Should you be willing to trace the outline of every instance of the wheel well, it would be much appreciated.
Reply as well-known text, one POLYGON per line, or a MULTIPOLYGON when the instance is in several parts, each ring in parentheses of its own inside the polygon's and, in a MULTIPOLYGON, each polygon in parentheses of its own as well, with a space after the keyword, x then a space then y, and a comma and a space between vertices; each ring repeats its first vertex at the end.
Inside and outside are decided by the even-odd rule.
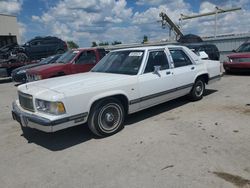
POLYGON ((119 95, 114 95, 99 99, 93 102, 91 106, 90 111, 92 110, 93 106, 99 102, 100 101, 107 99, 114 98, 120 101, 124 108, 125 114, 128 114, 128 100, 126 96, 122 94, 117 94, 119 95))
POLYGON ((201 74, 203 75, 199 75, 196 79, 197 80, 199 78, 201 78, 206 82, 204 83, 208 84, 209 78, 208 74, 201 74))

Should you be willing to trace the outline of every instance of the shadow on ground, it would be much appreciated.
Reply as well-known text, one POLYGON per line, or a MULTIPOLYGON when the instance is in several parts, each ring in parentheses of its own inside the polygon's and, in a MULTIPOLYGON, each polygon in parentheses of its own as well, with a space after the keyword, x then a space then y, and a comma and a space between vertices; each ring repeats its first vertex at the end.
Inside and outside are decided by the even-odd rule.
MULTIPOLYGON (((25 129, 22 135, 27 139, 28 143, 34 143, 48 149, 52 151, 58 151, 63 150, 68 148, 88 141, 92 139, 100 139, 93 135, 88 128, 87 124, 82 125, 70 128, 53 133, 46 133, 32 129, 25 129)), ((190 102, 186 97, 181 97, 181 98, 170 101, 150 108, 128 116, 125 122, 125 126, 129 126, 162 113, 182 106, 190 102)), ((206 89, 205 97, 217 91, 218 90, 214 90, 206 89)))
POLYGON ((0 84, 5 83, 7 83, 12 82, 12 78, 11 77, 8 77, 4 78, 0 78, 0 84))

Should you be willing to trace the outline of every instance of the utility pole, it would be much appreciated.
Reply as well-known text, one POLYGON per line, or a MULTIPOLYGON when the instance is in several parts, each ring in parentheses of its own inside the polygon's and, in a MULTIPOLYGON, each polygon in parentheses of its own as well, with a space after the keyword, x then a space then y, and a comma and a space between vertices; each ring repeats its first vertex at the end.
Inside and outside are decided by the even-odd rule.
POLYGON ((181 28, 182 26, 182 21, 185 20, 196 18, 202 17, 206 16, 215 15, 215 21, 214 36, 216 39, 217 35, 217 30, 218 18, 218 14, 230 12, 240 10, 242 9, 240 7, 236 8, 227 9, 223 9, 216 7, 215 6, 215 11, 206 13, 199 14, 195 15, 191 15, 191 16, 181 14, 181 16, 179 20, 180 20, 181 28))

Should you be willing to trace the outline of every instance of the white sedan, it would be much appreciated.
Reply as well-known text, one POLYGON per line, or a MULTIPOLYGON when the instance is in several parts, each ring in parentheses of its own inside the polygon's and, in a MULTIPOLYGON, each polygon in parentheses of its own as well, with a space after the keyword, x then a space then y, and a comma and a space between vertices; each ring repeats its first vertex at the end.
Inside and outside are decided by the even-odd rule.
POLYGON ((14 119, 18 121, 22 127, 34 128, 46 132, 53 132, 77 125, 82 124, 87 122, 90 129, 93 133, 99 136, 108 136, 116 133, 124 127, 124 119, 127 115, 150 107, 182 96, 187 95, 193 100, 197 100, 201 99, 205 90, 205 85, 213 81, 220 79, 220 61, 204 60, 187 48, 182 46, 155 46, 153 47, 144 47, 125 49, 112 51, 103 58, 90 72, 48 79, 25 84, 18 87, 18 98, 13 104, 12 114, 14 119))

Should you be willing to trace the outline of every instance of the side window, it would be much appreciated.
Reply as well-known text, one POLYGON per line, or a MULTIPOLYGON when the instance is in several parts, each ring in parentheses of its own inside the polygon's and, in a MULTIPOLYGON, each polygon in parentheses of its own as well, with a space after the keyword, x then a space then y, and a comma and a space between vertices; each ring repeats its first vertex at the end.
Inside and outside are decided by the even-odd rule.
POLYGON ((159 69, 162 70, 169 69, 169 66, 167 58, 165 53, 162 49, 162 51, 157 51, 149 52, 149 55, 146 67, 144 73, 146 73, 153 72, 154 70, 154 66, 158 66, 162 67, 159 69))
POLYGON ((191 60, 188 57, 182 50, 170 50, 171 55, 175 66, 176 68, 179 67, 190 65, 192 64, 191 60))
POLYGON ((48 45, 55 44, 58 42, 52 39, 46 39, 42 41, 43 46, 44 45, 48 45))
POLYGON ((96 62, 96 56, 94 51, 85 51, 81 53, 76 62, 76 64, 95 64, 96 62))
POLYGON ((37 46, 41 44, 41 41, 39 40, 35 40, 31 42, 30 41, 30 45, 35 46, 37 46))

